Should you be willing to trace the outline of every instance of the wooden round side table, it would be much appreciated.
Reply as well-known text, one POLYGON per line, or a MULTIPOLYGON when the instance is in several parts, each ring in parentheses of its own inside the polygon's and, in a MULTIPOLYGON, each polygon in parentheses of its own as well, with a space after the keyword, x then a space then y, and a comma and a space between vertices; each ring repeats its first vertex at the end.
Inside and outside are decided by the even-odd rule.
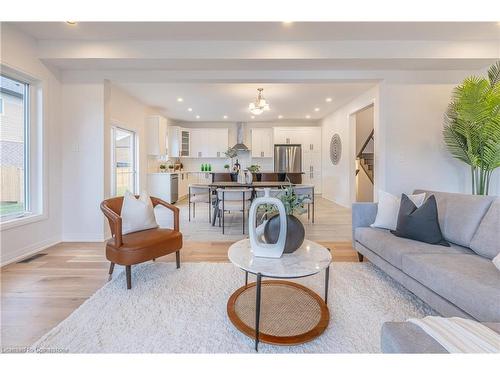
POLYGON ((228 255, 231 262, 245 272, 245 285, 234 292, 228 300, 227 309, 228 316, 235 327, 248 336, 255 339, 255 348, 257 352, 259 342, 263 342, 277 345, 294 345, 310 341, 322 334, 329 324, 329 311, 327 306, 329 275, 329 267, 332 259, 329 249, 306 239, 300 248, 291 254, 285 254, 280 258, 270 258, 254 257, 251 250, 250 241, 246 239, 237 242, 230 247, 228 255), (323 299, 313 291, 301 285, 286 280, 311 276, 325 270, 325 293, 323 299), (257 279, 255 283, 248 283, 248 273, 255 274, 257 279), (261 280, 265 277, 279 280, 261 280))

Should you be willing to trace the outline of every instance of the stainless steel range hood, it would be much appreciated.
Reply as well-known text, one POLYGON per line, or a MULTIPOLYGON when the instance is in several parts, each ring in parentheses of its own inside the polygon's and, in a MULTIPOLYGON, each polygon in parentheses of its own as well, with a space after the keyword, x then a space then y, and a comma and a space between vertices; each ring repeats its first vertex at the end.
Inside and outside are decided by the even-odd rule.
POLYGON ((236 150, 237 151, 249 151, 249 149, 244 143, 244 130, 245 123, 241 122, 237 122, 239 123, 236 123, 237 129, 237 142, 232 148, 236 150))

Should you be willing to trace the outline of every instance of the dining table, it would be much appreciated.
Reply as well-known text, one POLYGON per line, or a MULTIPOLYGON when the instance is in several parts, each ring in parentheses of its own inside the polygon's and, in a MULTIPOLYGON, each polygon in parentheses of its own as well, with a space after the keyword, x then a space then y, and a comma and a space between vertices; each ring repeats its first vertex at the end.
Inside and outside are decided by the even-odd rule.
MULTIPOLYGON (((220 182, 213 182, 208 184, 210 195, 211 196, 212 192, 218 189, 233 188, 248 188, 252 189, 261 188, 280 188, 288 186, 295 186, 297 185, 288 181, 254 181, 246 183, 239 183, 235 181, 222 181, 220 182)), ((219 205, 218 200, 216 200, 213 212, 212 221, 212 226, 215 226, 216 219, 218 214, 218 207, 219 205)))

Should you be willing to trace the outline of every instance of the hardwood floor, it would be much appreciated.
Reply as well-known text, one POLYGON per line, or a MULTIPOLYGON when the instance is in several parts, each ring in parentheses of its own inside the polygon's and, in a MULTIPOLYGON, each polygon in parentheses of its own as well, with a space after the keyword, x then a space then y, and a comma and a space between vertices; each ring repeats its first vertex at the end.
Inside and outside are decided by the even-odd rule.
MULTIPOLYGON (((1 268, 1 348, 22 348, 30 345, 68 316, 88 298, 107 282, 109 263, 105 258, 104 243, 61 243, 41 252, 44 255, 25 263, 14 263, 1 268)), ((197 207, 197 218, 189 222, 187 218, 187 205, 181 202, 181 231, 186 232, 184 246, 181 252, 181 262, 227 262, 227 251, 230 244, 244 236, 237 231, 242 227, 236 223, 234 232, 222 237, 220 229, 209 226, 205 220, 209 213, 197 207)), ((306 224, 306 236, 315 240, 332 249, 333 261, 357 261, 357 255, 352 249, 350 241, 344 238, 350 234, 350 213, 345 209, 323 202, 322 206, 317 208, 316 224, 306 224)), ((175 254, 156 259, 161 262, 175 262, 175 254)))

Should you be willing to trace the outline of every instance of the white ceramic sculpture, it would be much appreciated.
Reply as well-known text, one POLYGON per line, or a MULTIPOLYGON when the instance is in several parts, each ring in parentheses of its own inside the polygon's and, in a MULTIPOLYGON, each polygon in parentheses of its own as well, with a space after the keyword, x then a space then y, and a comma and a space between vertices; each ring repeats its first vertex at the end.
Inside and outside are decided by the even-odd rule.
POLYGON ((286 211, 283 203, 278 198, 270 197, 270 189, 266 188, 264 197, 254 199, 250 208, 249 215, 249 238, 252 252, 255 257, 280 258, 284 251, 287 233, 287 228, 286 211), (278 240, 275 244, 271 244, 265 243, 262 239, 262 227, 256 228, 256 216, 258 207, 264 204, 271 204, 276 206, 280 216, 280 230, 278 240))
POLYGON ((245 175, 245 173, 240 169, 237 176, 237 182, 240 184, 245 184, 246 180, 245 175))
POLYGON ((246 184, 248 184, 252 183, 253 180, 253 176, 251 172, 247 171, 245 171, 245 180, 246 184))

